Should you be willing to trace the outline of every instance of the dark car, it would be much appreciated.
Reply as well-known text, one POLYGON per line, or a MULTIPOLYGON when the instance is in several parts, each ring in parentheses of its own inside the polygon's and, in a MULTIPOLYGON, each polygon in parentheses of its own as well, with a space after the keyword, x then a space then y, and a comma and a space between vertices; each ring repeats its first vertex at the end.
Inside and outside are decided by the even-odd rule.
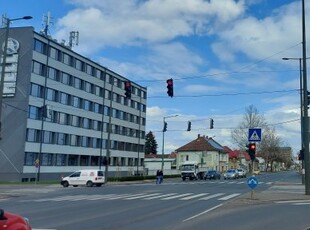
POLYGON ((26 230, 30 230, 32 229, 30 225, 29 224, 29 220, 26 218, 19 215, 8 212, 6 212, 2 209, 0 209, 0 229, 11 229, 26 230))
POLYGON ((204 178, 204 176, 206 172, 205 171, 201 171, 197 173, 197 175, 198 179, 203 180, 204 178))
POLYGON ((214 170, 209 170, 209 171, 205 173, 204 179, 207 180, 207 179, 211 180, 212 179, 216 180, 217 179, 221 179, 221 175, 218 171, 214 170))

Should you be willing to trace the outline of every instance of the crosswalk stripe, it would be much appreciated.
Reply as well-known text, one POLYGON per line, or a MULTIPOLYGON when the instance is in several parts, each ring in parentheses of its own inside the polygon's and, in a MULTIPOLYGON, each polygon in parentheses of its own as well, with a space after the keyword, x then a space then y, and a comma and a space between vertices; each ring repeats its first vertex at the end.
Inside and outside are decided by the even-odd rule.
POLYGON ((171 196, 176 194, 178 193, 167 193, 169 194, 165 194, 151 197, 144 198, 143 200, 150 200, 164 197, 171 196))
POLYGON ((198 199, 200 200, 207 200, 217 197, 224 195, 226 193, 215 193, 217 194, 210 195, 203 198, 198 199))
POLYGON ((145 195, 145 193, 141 193, 137 194, 125 194, 117 195, 117 196, 106 199, 107 200, 114 200, 127 198, 132 197, 138 196, 145 195))
POLYGON ((195 195, 182 198, 179 200, 188 200, 203 196, 208 195, 208 193, 200 193, 202 194, 197 194, 195 195))
POLYGON ((169 200, 178 198, 190 195, 194 194, 192 193, 184 193, 186 194, 182 194, 169 197, 163 198, 160 200, 169 200))
POLYGON ((233 194, 217 199, 219 200, 227 200, 240 195, 240 193, 233 193, 233 194))
POLYGON ((126 198, 124 199, 127 200, 131 200, 143 198, 152 196, 162 194, 160 193, 155 193, 153 194, 149 194, 137 196, 126 198))

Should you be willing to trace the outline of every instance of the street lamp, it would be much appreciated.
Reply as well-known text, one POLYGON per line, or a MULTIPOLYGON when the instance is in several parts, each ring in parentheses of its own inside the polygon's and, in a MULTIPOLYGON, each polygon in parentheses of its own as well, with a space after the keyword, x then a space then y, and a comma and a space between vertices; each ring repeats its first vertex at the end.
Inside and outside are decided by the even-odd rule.
POLYGON ((9 30, 10 24, 12 21, 23 20, 28 20, 33 18, 30 16, 26 16, 19 18, 11 19, 4 17, 3 19, 7 21, 5 21, 6 25, 5 30, 5 35, 3 51, 2 68, 1 76, 0 95, 0 139, 2 139, 2 113, 3 95, 4 84, 5 72, 6 63, 7 53, 8 40, 9 34, 9 30))
POLYGON ((162 137, 162 160, 161 169, 163 172, 164 168, 164 140, 166 129, 165 130, 166 122, 165 120, 168 118, 176 117, 179 115, 169 115, 171 116, 167 116, 163 117, 163 129, 162 134, 163 132, 162 137))

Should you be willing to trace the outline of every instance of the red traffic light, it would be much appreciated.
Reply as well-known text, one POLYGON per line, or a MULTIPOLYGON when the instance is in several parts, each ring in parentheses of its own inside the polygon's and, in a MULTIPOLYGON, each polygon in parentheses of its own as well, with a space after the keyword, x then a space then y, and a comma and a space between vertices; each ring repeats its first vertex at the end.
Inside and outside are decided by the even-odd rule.
POLYGON ((168 88, 167 92, 168 96, 173 97, 173 79, 171 78, 172 79, 168 79, 167 82, 167 90, 168 88))
POLYGON ((255 150, 256 148, 256 147, 255 143, 251 143, 249 147, 251 151, 252 150, 255 150))
POLYGON ((131 97, 131 82, 130 81, 126 81, 125 84, 125 94, 126 98, 130 99, 131 97))

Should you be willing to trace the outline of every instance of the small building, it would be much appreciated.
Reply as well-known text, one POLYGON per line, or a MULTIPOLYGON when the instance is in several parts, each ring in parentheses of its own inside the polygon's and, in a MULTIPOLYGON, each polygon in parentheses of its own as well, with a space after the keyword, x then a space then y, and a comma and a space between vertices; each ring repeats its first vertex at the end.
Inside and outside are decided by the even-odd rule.
POLYGON ((164 175, 171 175, 172 173, 173 163, 175 162, 175 158, 169 157, 172 155, 170 154, 166 155, 168 154, 163 155, 159 154, 146 154, 144 160, 145 175, 156 175, 156 171, 161 169, 163 164, 163 167, 164 175))
POLYGON ((186 161, 193 161, 197 162, 200 168, 205 168, 206 170, 213 169, 223 172, 228 169, 228 154, 225 150, 224 147, 217 142, 213 138, 206 136, 201 136, 199 133, 198 138, 194 140, 177 149, 176 148, 177 158, 176 164, 178 169, 182 163, 186 161))

